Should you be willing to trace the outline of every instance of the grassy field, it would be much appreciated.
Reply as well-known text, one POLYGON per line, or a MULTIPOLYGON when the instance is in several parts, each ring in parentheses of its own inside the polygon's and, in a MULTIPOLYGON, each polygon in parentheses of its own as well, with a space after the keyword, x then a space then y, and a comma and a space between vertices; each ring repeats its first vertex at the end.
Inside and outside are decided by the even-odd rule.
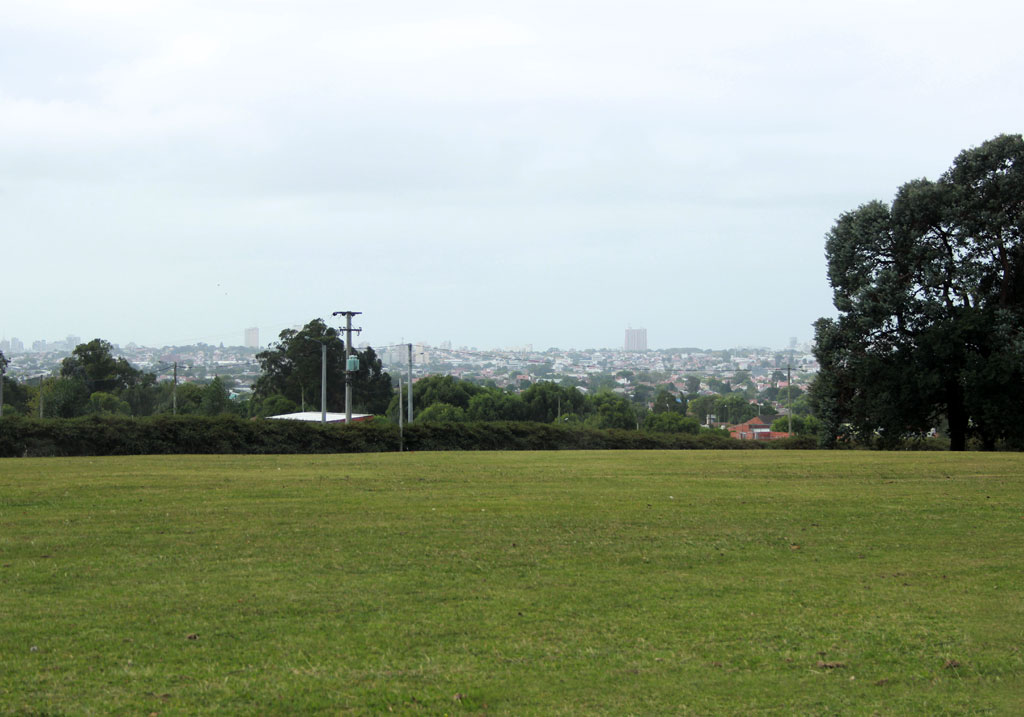
POLYGON ((986 454, 754 451, 692 452, 435 453, 301 457, 241 456, 1 460, 0 476, 0 713, 6 714, 691 714, 1023 714, 1024 703, 1024 455, 986 454))

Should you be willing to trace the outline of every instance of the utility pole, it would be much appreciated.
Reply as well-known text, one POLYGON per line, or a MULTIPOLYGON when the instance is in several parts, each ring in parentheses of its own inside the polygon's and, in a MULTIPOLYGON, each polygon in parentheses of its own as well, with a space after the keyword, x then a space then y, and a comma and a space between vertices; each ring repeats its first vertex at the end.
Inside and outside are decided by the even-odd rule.
POLYGON ((791 368, 792 358, 787 366, 787 399, 788 409, 787 413, 788 417, 788 432, 792 437, 792 412, 791 389, 792 377, 791 368))
POLYGON ((351 360, 352 344, 352 331, 360 333, 362 328, 352 329, 352 317, 363 312, 347 311, 337 311, 332 314, 334 316, 344 315, 346 318, 346 342, 345 401, 346 427, 351 423, 351 388, 353 379, 352 375, 354 371, 353 364, 351 360))
POLYGON ((321 343, 322 366, 321 377, 321 402, 322 424, 326 424, 326 417, 327 411, 326 407, 327 393, 327 343, 325 341, 321 343))
POLYGON ((410 342, 408 345, 408 410, 407 412, 410 425, 413 420, 413 395, 412 388, 413 384, 412 373, 412 363, 413 365, 412 350, 413 346, 410 342))
POLYGON ((403 414, 403 407, 401 398, 402 394, 402 378, 400 373, 398 377, 399 395, 398 406, 399 429, 400 435, 399 452, 403 452, 404 437, 403 414))
POLYGON ((172 415, 176 415, 177 411, 177 386, 178 382, 177 373, 177 361, 174 361, 173 366, 173 375, 172 398, 172 415))

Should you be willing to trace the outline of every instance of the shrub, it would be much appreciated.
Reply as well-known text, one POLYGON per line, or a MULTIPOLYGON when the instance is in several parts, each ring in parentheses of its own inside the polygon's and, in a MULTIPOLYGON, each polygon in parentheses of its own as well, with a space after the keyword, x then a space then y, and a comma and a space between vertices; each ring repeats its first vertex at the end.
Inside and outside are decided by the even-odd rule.
MULTIPOLYGON (((302 454, 397 451, 399 444, 399 428, 386 421, 359 422, 350 426, 281 420, 245 419, 234 416, 156 416, 136 419, 112 415, 94 415, 80 418, 38 420, 18 416, 0 418, 0 456, 81 456, 163 454, 302 454)), ((447 423, 417 422, 404 428, 405 446, 410 450, 465 450, 726 449, 762 449, 761 443, 733 440, 720 432, 682 433, 653 433, 527 422, 463 422, 447 423)))

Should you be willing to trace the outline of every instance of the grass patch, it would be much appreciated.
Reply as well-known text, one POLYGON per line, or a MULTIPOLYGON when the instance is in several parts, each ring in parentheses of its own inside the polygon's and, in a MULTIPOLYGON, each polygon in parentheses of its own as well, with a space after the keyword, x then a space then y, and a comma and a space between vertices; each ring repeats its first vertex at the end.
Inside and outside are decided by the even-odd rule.
POLYGON ((0 460, 0 711, 7 714, 157 713, 162 714, 775 714, 1006 714, 1024 711, 1024 456, 1014 454, 728 451, 716 452, 618 452, 369 454, 325 456, 209 456, 0 460))

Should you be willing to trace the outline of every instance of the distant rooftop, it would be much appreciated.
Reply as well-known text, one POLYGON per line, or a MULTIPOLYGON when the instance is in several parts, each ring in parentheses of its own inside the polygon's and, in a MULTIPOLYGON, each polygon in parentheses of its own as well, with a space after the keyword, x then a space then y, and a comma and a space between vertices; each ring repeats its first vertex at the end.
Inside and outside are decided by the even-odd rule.
MULTIPOLYGON (((307 411, 266 417, 270 419, 293 420, 311 422, 321 422, 323 417, 322 411, 307 411)), ((326 421, 329 423, 345 422, 345 413, 326 412, 326 421)), ((352 420, 353 422, 366 420, 373 417, 373 414, 362 414, 352 413, 352 420)))

